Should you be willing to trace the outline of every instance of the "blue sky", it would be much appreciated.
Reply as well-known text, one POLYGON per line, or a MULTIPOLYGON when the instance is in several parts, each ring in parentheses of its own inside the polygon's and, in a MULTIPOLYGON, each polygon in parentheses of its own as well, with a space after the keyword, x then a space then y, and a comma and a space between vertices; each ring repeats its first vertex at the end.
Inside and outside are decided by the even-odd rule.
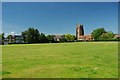
POLYGON ((39 29, 40 32, 47 34, 65 34, 69 33, 71 34, 75 34, 76 24, 80 24, 79 23, 84 25, 85 33, 85 34, 89 34, 95 29, 100 27, 104 27, 107 31, 111 31, 115 33, 118 33, 118 3, 116 2, 76 2, 36 2, 3 2, 2 5, 2 15, 3 31, 6 35, 10 33, 15 34, 19 34, 23 31, 30 27, 33 27, 39 29))
POLYGON ((119 2, 119 0, 0 0, 3 2, 119 2))

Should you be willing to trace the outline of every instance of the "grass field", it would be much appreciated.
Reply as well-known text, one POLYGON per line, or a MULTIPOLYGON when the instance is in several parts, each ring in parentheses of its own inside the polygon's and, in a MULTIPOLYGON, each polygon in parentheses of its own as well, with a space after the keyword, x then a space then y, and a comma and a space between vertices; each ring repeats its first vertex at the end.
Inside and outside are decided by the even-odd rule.
POLYGON ((3 74, 2 72, 3 78, 117 78, 118 76, 118 43, 116 42, 77 42, 75 43, 64 43, 44 44, 31 44, 11 45, 6 45, 2 46, 3 54, 2 53, 3 59, 3 74))

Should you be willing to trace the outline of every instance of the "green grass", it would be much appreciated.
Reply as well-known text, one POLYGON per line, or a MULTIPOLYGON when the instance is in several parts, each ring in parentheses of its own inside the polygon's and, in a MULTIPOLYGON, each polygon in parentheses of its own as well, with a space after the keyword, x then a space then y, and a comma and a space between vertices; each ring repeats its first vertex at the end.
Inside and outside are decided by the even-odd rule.
POLYGON ((97 42, 99 43, 93 42, 78 42, 74 43, 64 43, 44 44, 32 44, 12 45, 6 45, 2 46, 3 54, 2 53, 3 61, 3 70, 2 74, 3 78, 117 78, 118 76, 118 43, 116 42, 97 42))

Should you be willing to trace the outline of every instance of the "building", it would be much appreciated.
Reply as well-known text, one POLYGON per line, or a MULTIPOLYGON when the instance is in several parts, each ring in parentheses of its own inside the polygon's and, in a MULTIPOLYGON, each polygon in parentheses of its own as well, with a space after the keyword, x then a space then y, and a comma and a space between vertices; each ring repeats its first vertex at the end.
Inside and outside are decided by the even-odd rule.
POLYGON ((64 37, 63 35, 54 35, 54 39, 55 41, 59 41, 65 38, 64 37))
POLYGON ((84 30, 83 25, 79 24, 77 24, 76 32, 76 36, 78 40, 80 36, 84 36, 84 30))
POLYGON ((93 40, 91 34, 89 35, 84 35, 84 30, 83 25, 79 24, 77 24, 76 31, 76 36, 77 40, 86 41, 88 41, 93 40))
POLYGON ((24 40, 24 37, 20 35, 10 35, 8 39, 4 40, 7 41, 9 42, 7 43, 23 43, 24 42, 23 38, 24 40))
POLYGON ((114 38, 119 39, 120 39, 120 34, 115 34, 114 38))
POLYGON ((81 40, 88 41, 93 40, 91 36, 92 35, 85 35, 83 36, 79 36, 79 39, 77 40, 81 40))

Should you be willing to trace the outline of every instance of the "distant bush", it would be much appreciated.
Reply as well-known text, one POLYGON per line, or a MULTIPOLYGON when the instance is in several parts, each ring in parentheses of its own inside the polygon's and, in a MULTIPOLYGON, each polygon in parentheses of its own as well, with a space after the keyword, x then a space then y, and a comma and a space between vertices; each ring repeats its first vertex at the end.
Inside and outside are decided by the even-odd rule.
POLYGON ((26 42, 22 43, 18 43, 12 42, 14 43, 7 43, 10 44, 30 44, 26 42))

